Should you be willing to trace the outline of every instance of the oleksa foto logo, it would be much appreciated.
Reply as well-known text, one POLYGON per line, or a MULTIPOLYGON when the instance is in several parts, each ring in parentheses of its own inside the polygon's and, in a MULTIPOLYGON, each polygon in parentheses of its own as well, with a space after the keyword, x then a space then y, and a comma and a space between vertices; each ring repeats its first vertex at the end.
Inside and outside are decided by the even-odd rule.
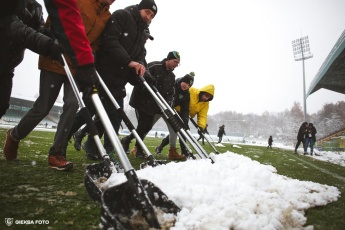
POLYGON ((5 223, 7 226, 11 226, 13 223, 13 218, 5 218, 5 223))

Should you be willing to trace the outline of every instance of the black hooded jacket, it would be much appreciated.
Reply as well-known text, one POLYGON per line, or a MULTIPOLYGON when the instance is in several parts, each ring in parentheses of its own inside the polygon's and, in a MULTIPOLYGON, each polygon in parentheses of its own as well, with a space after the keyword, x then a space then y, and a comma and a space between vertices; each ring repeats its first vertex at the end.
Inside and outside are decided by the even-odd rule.
POLYGON ((304 122, 300 127, 297 135, 297 140, 304 141, 304 137, 306 132, 306 124, 308 123, 304 122))
POLYGON ((145 31, 149 26, 142 20, 137 4, 123 9, 117 10, 113 12, 102 34, 99 48, 96 54, 96 67, 105 83, 114 96, 115 97, 125 97, 126 93, 125 86, 128 82, 135 86, 138 82, 134 69, 129 69, 128 65, 131 61, 135 61, 144 64, 145 52, 145 45, 147 37, 145 31))
MULTIPOLYGON (((162 96, 170 106, 172 106, 174 91, 175 78, 175 74, 171 70, 167 70, 166 65, 166 58, 161 61, 156 61, 148 63, 148 68, 151 75, 155 80, 154 84, 157 89, 162 96)), ((137 84, 133 89, 129 104, 134 108, 152 116, 156 114, 160 114, 161 110, 150 93, 142 84, 137 84)))
POLYGON ((190 95, 189 90, 182 90, 181 87, 181 78, 177 78, 179 79, 176 79, 174 87, 175 91, 173 97, 173 107, 179 106, 180 107, 179 112, 178 112, 184 123, 188 126, 189 118, 189 111, 190 95))

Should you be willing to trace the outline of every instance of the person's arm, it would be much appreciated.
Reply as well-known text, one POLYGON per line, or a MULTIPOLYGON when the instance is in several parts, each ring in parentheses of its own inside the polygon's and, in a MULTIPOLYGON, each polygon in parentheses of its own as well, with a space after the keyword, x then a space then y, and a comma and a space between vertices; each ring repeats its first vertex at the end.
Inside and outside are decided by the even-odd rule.
POLYGON ((127 66, 130 68, 134 68, 137 74, 145 75, 144 74, 146 70, 142 59, 142 63, 132 60, 131 56, 127 52, 126 50, 120 42, 121 37, 122 38, 125 28, 126 17, 127 12, 123 10, 116 10, 111 16, 106 26, 104 31, 106 31, 106 37, 105 35, 101 37, 102 46, 108 49, 104 50, 109 58, 120 65, 127 66))
POLYGON ((23 23, 17 16, 13 15, 7 17, 6 20, 7 22, 5 28, 6 34, 12 42, 20 43, 26 48, 36 53, 44 56, 48 56, 63 63, 61 56, 63 49, 59 45, 55 44, 52 39, 38 32, 32 28, 23 23))
POLYGON ((44 0, 51 22, 50 28, 52 32, 57 39, 59 43, 63 46, 65 51, 71 59, 72 63, 76 68, 75 78, 79 84, 79 90, 83 92, 83 96, 87 98, 92 88, 98 81, 98 75, 97 75, 94 63, 94 58, 90 44, 86 34, 80 12, 77 6, 76 0, 44 0))
POLYGON ((78 8, 75 0, 44 0, 46 8, 51 20, 51 27, 52 31, 71 59, 74 66, 76 67, 94 63, 94 58, 91 47, 86 35, 82 19, 78 8))
POLYGON ((207 122, 207 115, 209 107, 208 103, 207 105, 200 110, 197 114, 197 122, 198 126, 202 128, 203 129, 205 129, 207 122))

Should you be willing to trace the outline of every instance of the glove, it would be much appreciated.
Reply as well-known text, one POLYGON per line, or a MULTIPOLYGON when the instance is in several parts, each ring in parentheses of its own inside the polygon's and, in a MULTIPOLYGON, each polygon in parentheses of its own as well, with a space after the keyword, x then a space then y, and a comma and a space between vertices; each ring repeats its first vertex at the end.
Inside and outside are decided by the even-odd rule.
POLYGON ((157 81, 156 78, 155 78, 150 74, 146 74, 145 73, 144 78, 147 82, 147 83, 151 85, 155 85, 157 81))
POLYGON ((199 129, 202 134, 205 134, 205 130, 201 127, 199 125, 199 129))
POLYGON ((99 80, 98 77, 95 67, 93 63, 89 64, 77 67, 76 71, 75 76, 74 76, 79 86, 79 90, 83 92, 83 98, 85 98, 89 97, 89 96, 92 91, 93 86, 97 84, 99 80))
POLYGON ((53 42, 51 46, 49 47, 48 51, 48 55, 53 59, 59 61, 64 67, 64 62, 62 56, 61 56, 64 52, 64 51, 63 47, 53 42))

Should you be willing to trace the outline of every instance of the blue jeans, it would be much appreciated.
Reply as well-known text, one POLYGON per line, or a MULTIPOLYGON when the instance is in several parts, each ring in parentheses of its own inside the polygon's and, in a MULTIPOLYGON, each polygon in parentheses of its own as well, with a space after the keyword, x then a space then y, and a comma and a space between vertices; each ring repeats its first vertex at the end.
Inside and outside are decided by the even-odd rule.
POLYGON ((307 153, 307 149, 310 144, 310 146, 311 155, 313 155, 313 150, 314 142, 312 138, 306 138, 305 140, 304 149, 304 153, 307 153))

